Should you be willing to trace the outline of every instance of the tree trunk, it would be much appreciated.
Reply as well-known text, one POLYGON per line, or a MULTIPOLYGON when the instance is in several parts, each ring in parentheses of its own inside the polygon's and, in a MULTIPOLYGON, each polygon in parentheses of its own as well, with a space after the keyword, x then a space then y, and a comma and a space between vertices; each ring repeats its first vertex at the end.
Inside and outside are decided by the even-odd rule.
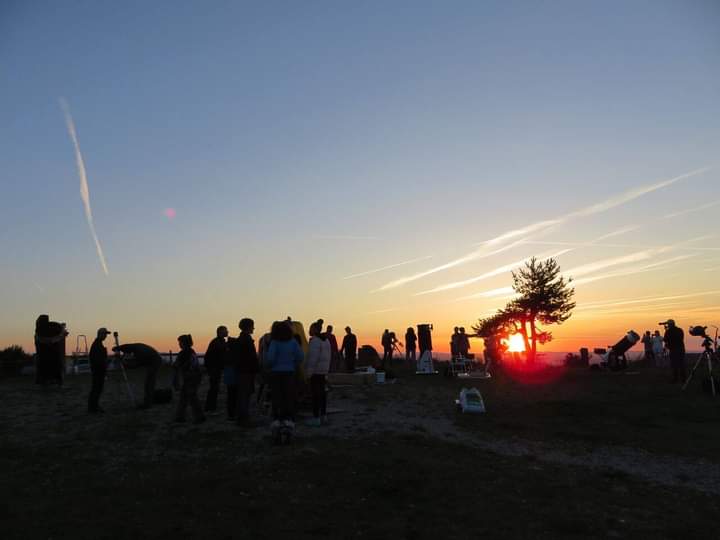
POLYGON ((534 364, 536 359, 537 349, 537 331, 534 318, 530 320, 531 336, 531 352, 528 353, 528 361, 534 364))
POLYGON ((526 358, 526 361, 528 364, 533 362, 534 358, 531 359, 531 348, 528 336, 527 327, 527 320, 522 320, 520 332, 523 338, 524 342, 526 358))

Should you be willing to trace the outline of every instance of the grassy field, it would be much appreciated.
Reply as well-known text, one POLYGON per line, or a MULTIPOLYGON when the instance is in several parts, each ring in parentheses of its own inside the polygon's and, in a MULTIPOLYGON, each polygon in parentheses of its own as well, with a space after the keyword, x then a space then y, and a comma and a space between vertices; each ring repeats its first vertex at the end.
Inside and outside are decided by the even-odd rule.
MULTIPOLYGON (((648 369, 633 375, 551 370, 523 380, 499 373, 490 381, 419 377, 400 371, 396 385, 333 388, 329 405, 341 409, 325 428, 300 427, 292 447, 272 447, 266 425, 244 431, 217 415, 201 426, 171 424, 172 404, 138 412, 130 408, 120 380, 109 380, 102 402, 108 413, 102 417, 85 415, 88 376, 70 377, 64 389, 39 389, 27 378, 0 380, 2 445, 0 449, 0 520, 3 538, 166 538, 190 537, 303 538, 548 538, 713 538, 720 506, 720 404, 694 387, 682 395, 664 371, 648 369), (473 385, 481 389, 489 411, 485 415, 463 416, 452 404, 461 387, 473 385)), ((132 373, 139 386, 142 372, 132 373)))

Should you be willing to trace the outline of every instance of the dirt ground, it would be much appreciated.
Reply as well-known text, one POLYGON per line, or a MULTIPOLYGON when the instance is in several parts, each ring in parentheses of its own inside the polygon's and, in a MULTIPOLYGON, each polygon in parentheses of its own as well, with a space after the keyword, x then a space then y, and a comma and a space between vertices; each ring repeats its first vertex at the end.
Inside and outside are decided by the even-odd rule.
MULTIPOLYGON (((400 367, 396 383, 370 386, 335 386, 329 394, 329 406, 339 410, 323 428, 308 427, 299 422, 295 442, 287 448, 271 445, 267 418, 258 407, 252 411, 258 428, 240 428, 219 414, 200 425, 172 423, 175 402, 140 412, 132 409, 118 374, 112 373, 101 401, 107 413, 90 417, 86 412, 89 375, 70 376, 63 388, 38 388, 29 377, 1 380, 0 518, 3 538, 190 538, 194 537, 301 538, 467 538, 480 536, 515 538, 714 538, 720 503, 720 398, 713 399, 701 391, 699 381, 684 393, 669 383, 666 370, 647 369, 623 374, 553 369, 527 377, 498 373, 491 380, 463 380, 414 375, 400 367), (480 388, 488 409, 485 415, 462 415, 453 403, 463 385, 480 388)), ((138 392, 141 388, 142 370, 130 372, 138 392)), ((163 371, 158 386, 169 385, 170 371, 163 371)))

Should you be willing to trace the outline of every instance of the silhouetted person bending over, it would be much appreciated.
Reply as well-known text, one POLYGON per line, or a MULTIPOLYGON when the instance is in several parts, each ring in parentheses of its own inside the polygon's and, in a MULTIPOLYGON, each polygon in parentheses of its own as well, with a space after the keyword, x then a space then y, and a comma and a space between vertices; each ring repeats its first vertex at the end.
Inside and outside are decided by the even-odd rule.
POLYGON ((357 354, 357 337, 352 333, 351 329, 348 325, 345 329, 346 333, 343 339, 340 351, 344 355, 345 361, 345 367, 347 372, 354 373, 357 354))
POLYGON ((225 365, 228 348, 226 340, 228 336, 228 329, 224 326, 219 326, 216 330, 216 337, 211 340, 204 357, 204 364, 208 375, 209 383, 209 389, 206 397, 205 408, 205 412, 215 412, 217 408, 217 400, 223 369, 225 365))
POLYGON ((686 377, 685 358, 684 333, 683 330, 677 327, 674 320, 670 319, 666 322, 666 330, 664 336, 664 341, 669 352, 669 357, 672 368, 673 376, 672 382, 684 382, 686 377))
POLYGON ((98 329, 96 338, 92 344, 89 353, 89 360, 92 384, 88 400, 88 412, 91 414, 103 413, 104 411, 99 405, 99 399, 103 391, 107 368, 107 348, 102 344, 110 332, 105 327, 98 329))
POLYGON ((146 366, 146 373, 144 385, 144 399, 139 408, 146 409, 152 407, 157 374, 162 362, 161 355, 152 347, 142 343, 131 343, 113 347, 113 352, 121 352, 124 354, 133 354, 137 366, 142 365, 146 366))

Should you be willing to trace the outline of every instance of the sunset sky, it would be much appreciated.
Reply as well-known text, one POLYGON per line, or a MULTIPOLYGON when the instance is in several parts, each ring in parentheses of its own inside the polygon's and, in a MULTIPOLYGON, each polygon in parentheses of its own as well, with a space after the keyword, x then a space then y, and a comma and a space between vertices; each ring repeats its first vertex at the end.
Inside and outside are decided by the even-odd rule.
POLYGON ((202 351, 219 323, 236 332, 238 319, 252 316, 259 332, 287 314, 306 323, 321 317, 337 329, 351 325, 362 343, 377 344, 384 327, 403 334, 407 326, 433 322, 436 349, 444 351, 453 325, 469 326, 506 303, 512 270, 530 256, 556 256, 563 272, 575 279, 577 307, 570 321, 552 330, 556 339, 542 350, 568 351, 614 344, 628 330, 657 330, 657 322, 672 317, 682 326, 720 324, 720 3, 714 1, 550 2, 118 2, 100 1, 18 2, 0 4, 0 347, 18 343, 31 350, 35 318, 42 313, 69 324, 71 350, 77 334, 93 334, 99 325, 119 331, 124 341, 144 341, 163 350, 176 349, 175 336, 191 332, 202 351), (82 166, 86 172, 96 245, 81 194, 82 166))

